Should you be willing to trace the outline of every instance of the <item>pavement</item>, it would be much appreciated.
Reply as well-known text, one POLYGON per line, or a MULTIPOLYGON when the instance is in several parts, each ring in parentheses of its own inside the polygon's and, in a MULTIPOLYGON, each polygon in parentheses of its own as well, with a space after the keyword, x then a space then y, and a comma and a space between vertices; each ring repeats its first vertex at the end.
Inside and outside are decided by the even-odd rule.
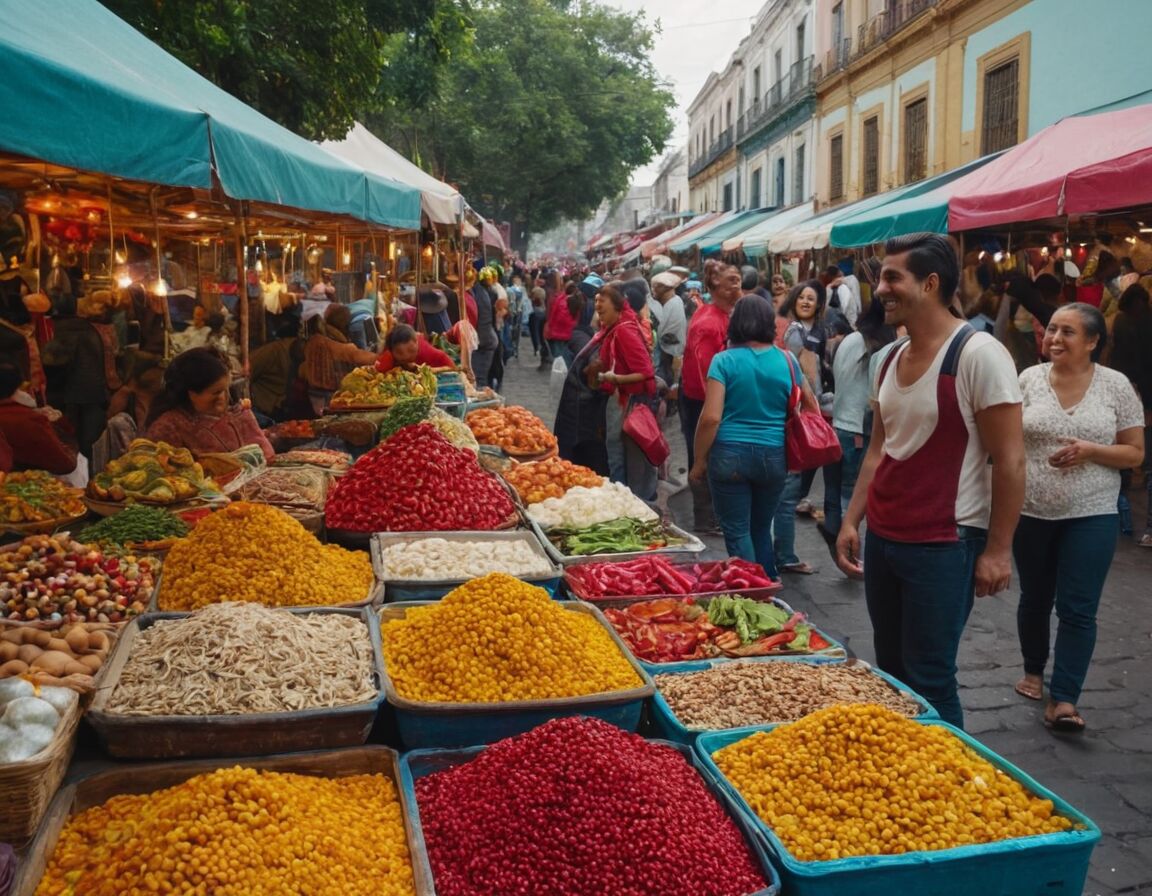
MULTIPOLYGON (((1083 735, 1054 735, 1042 726, 1042 705, 1018 696, 1012 689, 1022 672, 1015 624, 1016 592, 977 600, 963 638, 959 658, 960 694, 970 734, 1094 820, 1104 834, 1093 852, 1085 895, 1152 893, 1152 610, 1152 551, 1122 536, 1105 588, 1098 623, 1098 642, 1079 706, 1088 726, 1083 735)), ((817 567, 816 575, 787 575, 781 597, 843 643, 860 658, 873 662, 872 634, 861 583, 848 580, 835 566, 812 521, 801 517, 797 524, 796 546, 799 557, 817 567)), ((508 361, 503 392, 508 403, 526 406, 550 425, 554 422, 556 401, 550 394, 548 370, 539 370, 527 337, 520 342, 520 358, 508 361)), ((665 430, 672 449, 671 468, 676 479, 686 481, 686 449, 676 420, 669 420, 665 430)), ((691 527, 691 502, 686 489, 673 496, 669 506, 683 528, 691 527)), ((1138 536, 1145 516, 1145 492, 1141 489, 1129 493, 1138 536)), ((722 539, 705 538, 709 558, 726 556, 722 539)), ((820 507, 822 484, 818 476, 809 498, 820 507)))

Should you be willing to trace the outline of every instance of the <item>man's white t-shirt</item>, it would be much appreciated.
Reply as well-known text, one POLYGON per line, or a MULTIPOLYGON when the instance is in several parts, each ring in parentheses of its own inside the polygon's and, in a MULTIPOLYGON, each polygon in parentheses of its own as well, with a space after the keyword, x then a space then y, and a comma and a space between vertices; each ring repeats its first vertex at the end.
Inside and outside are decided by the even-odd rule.
MULTIPOLYGON (((958 525, 988 528, 991 504, 991 468, 988 463, 989 455, 979 436, 975 416, 980 411, 1000 404, 1021 404, 1022 398, 1014 363, 1008 351, 990 334, 976 332, 968 341, 961 353, 956 381, 957 398, 968 436, 957 493, 955 518, 958 525)), ((878 405, 885 430, 884 452, 896 460, 906 460, 922 447, 935 429, 938 420, 937 378, 952 340, 950 336, 941 347, 929 368, 912 384, 903 387, 897 383, 899 358, 907 348, 907 343, 898 344, 882 384, 878 382, 882 365, 878 367, 871 389, 872 402, 878 405)))

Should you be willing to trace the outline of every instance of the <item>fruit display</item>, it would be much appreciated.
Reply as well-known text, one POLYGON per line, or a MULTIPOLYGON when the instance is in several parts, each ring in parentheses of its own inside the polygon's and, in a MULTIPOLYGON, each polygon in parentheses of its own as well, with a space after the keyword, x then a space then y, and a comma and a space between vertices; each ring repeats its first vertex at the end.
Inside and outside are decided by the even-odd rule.
POLYGON ((720 657, 742 657, 810 653, 828 649, 832 644, 806 621, 803 614, 790 611, 776 604, 737 597, 720 596, 701 601, 690 598, 665 598, 634 603, 620 609, 607 609, 603 613, 636 657, 646 662, 661 663, 720 657))
POLYGON ((152 562, 144 558, 110 556, 98 549, 74 540, 67 533, 56 536, 35 535, 0 553, 0 610, 8 619, 29 620, 121 622, 145 610, 150 599, 154 583, 152 562))
POLYGON ((546 576, 554 571, 550 561, 525 541, 500 541, 478 537, 472 541, 447 540, 434 537, 421 537, 417 540, 388 544, 380 550, 381 577, 386 580, 421 580, 456 581, 479 577, 496 571, 523 578, 546 576))
POLYGON ((886 708, 869 704, 831 706, 768 732, 758 732, 711 754, 723 775, 795 858, 802 862, 936 850, 1070 830, 1072 821, 1055 813, 1053 803, 1030 794, 1021 784, 974 752, 945 727, 920 724, 886 708))
POLYGON ((276 455, 269 464, 274 467, 302 465, 320 467, 332 473, 342 473, 350 467, 352 462, 350 455, 345 452, 329 449, 294 449, 276 455))
POLYGON ((557 456, 540 461, 512 466, 504 475, 505 480, 512 486, 525 504, 535 504, 550 498, 560 498, 570 489, 576 486, 595 488, 606 483, 606 478, 587 467, 574 464, 557 456))
POLYGON ((593 601, 604 598, 679 595, 695 595, 743 590, 779 590, 779 582, 769 578, 761 565, 737 558, 694 564, 673 564, 661 555, 620 562, 588 563, 570 567, 565 574, 570 588, 578 598, 593 601))
POLYGON ((95 684, 95 677, 107 660, 114 638, 111 625, 75 622, 48 629, 30 625, 16 625, 0 628, 0 679, 20 676, 38 685, 60 686, 83 692, 91 691, 95 684))
POLYGON ((36 686, 20 679, 10 679, 0 682, 0 766, 32 759, 48 747, 55 738, 57 727, 64 716, 77 702, 77 693, 65 688, 36 686))
POLYGON ((78 517, 86 512, 79 490, 68 487, 59 480, 45 471, 32 470, 23 472, 0 473, 0 524, 18 524, 51 521, 78 517))
POLYGON ((481 469, 474 452, 452 446, 430 423, 408 426, 360 457, 351 469, 331 488, 324 511, 328 528, 355 532, 493 530, 509 524, 515 517, 515 505, 497 478, 481 469))
POLYGON ((167 556, 158 602, 161 610, 191 610, 226 601, 245 601, 271 606, 326 606, 364 602, 375 580, 368 555, 321 543, 298 522, 282 510, 266 505, 238 501, 202 519, 187 537, 174 544, 167 556))
POLYGON ((478 454, 480 446, 470 428, 462 421, 438 408, 433 408, 428 416, 428 422, 434 426, 451 444, 459 448, 464 448, 478 454))
POLYGON ((157 504, 171 504, 196 498, 207 492, 218 493, 218 484, 206 475, 203 467, 186 448, 176 448, 164 442, 154 442, 144 439, 136 439, 131 443, 127 452, 109 463, 102 472, 95 475, 88 484, 86 494, 95 500, 116 502, 133 501, 157 504))
POLYGON ((140 504, 134 504, 125 507, 122 511, 85 528, 78 533, 77 538, 80 542, 116 548, 128 548, 138 550, 156 550, 169 547, 173 541, 186 535, 191 528, 184 520, 162 508, 140 504))
POLYGON ((192 777, 178 785, 146 794, 122 794, 69 817, 51 854, 36 896, 55 896, 62 893, 119 894, 161 892, 210 893, 222 896, 277 896, 291 892, 350 896, 415 896, 415 887, 401 805, 395 783, 382 773, 334 778, 254 769, 236 765, 192 777))
POLYGON ((923 707, 907 693, 898 690, 863 664, 788 662, 733 662, 694 672, 655 675, 654 679, 662 697, 681 724, 687 728, 717 730, 794 721, 829 706, 851 703, 870 703, 883 706, 906 717, 916 717, 923 713, 923 707))
POLYGON ((683 754, 668 746, 653 743, 597 719, 581 717, 552 720, 526 733, 498 742, 467 762, 418 778, 414 789, 437 894, 444 896, 473 896, 478 893, 547 896, 558 894, 624 894, 738 896, 767 891, 768 883, 735 822, 683 754))
POLYGON ((317 511, 323 508, 328 486, 328 476, 323 471, 305 467, 285 468, 267 468, 240 487, 237 493, 241 500, 270 505, 289 510, 317 511))
POLYGON ((550 598, 546 591, 504 574, 489 574, 458 587, 437 603, 409 609, 404 618, 386 621, 381 628, 386 669, 399 696, 412 702, 487 703, 564 698, 642 687, 642 681, 605 628, 592 615, 570 611, 550 598))
POLYGON ((290 439, 312 439, 315 434, 312 420, 291 420, 275 424, 266 430, 266 434, 269 438, 290 439))
POLYGON ((401 399, 416 397, 436 397, 437 383, 435 373, 426 365, 419 365, 414 372, 397 367, 385 373, 380 373, 370 366, 356 368, 344 377, 329 403, 331 408, 365 408, 390 407, 401 399))
POLYGON ((499 408, 485 408, 471 411, 464 420, 481 444, 499 448, 511 456, 530 456, 544 454, 557 448, 557 438, 537 416, 519 405, 499 408))

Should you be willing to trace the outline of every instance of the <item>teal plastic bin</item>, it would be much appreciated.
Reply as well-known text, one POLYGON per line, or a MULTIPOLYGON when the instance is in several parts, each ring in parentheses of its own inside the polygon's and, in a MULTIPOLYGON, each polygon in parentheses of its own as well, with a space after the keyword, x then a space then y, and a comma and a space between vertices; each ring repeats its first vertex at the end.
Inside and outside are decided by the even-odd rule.
MULTIPOLYGON (((645 700, 654 694, 652 679, 635 660, 609 624, 595 608, 579 602, 561 601, 559 605, 570 611, 593 616, 606 630, 642 682, 639 686, 627 690, 605 692, 577 697, 500 703, 438 703, 410 701, 399 696, 388 672, 387 656, 383 660, 383 686, 386 702, 394 712, 400 740, 406 749, 453 748, 483 745, 527 731, 554 718, 581 715, 595 717, 634 733, 639 727, 645 700)), ((434 602, 387 603, 378 613, 381 626, 393 619, 403 618, 408 609, 434 602)))
POLYGON ((711 754, 758 731, 773 730, 774 726, 699 735, 695 747, 705 769, 723 787, 764 838, 779 869, 787 896, 872 896, 883 893, 902 893, 914 896, 1082 896, 1091 854, 1102 833, 1093 821, 1012 764, 961 730, 936 719, 923 723, 946 728, 980 756, 1019 782, 1032 794, 1053 801, 1055 812, 1081 825, 1084 829, 947 849, 888 856, 857 857, 805 863, 794 858, 721 773, 711 754))
MULTIPOLYGON (((419 878, 432 880, 433 876, 421 826, 419 806, 415 790, 415 781, 430 774, 462 765, 480 754, 486 747, 477 746, 454 750, 414 750, 402 755, 399 768, 400 784, 405 805, 412 808, 409 818, 413 840, 425 847, 413 853, 413 863, 419 878)), ((734 805, 732 796, 705 771, 691 749, 683 745, 659 740, 651 741, 678 750, 701 776, 707 788, 717 799, 739 828, 769 883, 768 887, 756 891, 748 896, 776 896, 780 893, 781 881, 779 873, 773 864, 764 841, 747 815, 734 805)))
MULTIPOLYGON (((724 660, 669 664, 652 673, 656 689, 650 714, 653 731, 657 736, 674 742, 692 745, 700 734, 708 733, 709 729, 689 728, 682 723, 660 691, 660 686, 655 676, 659 674, 683 674, 703 671, 732 661, 724 660)), ((938 713, 925 699, 897 680, 869 664, 857 661, 897 690, 906 693, 920 705, 921 713, 917 716, 917 720, 939 719, 938 713)), ((769 663, 798 663, 810 665, 843 664, 842 660, 836 657, 814 656, 787 656, 783 657, 759 657, 749 658, 744 662, 769 663)), ((761 730, 762 726, 749 726, 748 731, 761 730)), ((728 731, 746 730, 742 728, 728 731)))

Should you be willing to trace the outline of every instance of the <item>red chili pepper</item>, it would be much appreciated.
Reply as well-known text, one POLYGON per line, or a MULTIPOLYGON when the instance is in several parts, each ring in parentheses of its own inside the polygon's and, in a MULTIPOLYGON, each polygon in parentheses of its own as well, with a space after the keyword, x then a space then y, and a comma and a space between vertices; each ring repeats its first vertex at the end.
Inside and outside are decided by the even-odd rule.
POLYGON ((822 636, 821 636, 814 627, 809 634, 809 651, 816 651, 826 649, 831 646, 830 642, 822 636))

